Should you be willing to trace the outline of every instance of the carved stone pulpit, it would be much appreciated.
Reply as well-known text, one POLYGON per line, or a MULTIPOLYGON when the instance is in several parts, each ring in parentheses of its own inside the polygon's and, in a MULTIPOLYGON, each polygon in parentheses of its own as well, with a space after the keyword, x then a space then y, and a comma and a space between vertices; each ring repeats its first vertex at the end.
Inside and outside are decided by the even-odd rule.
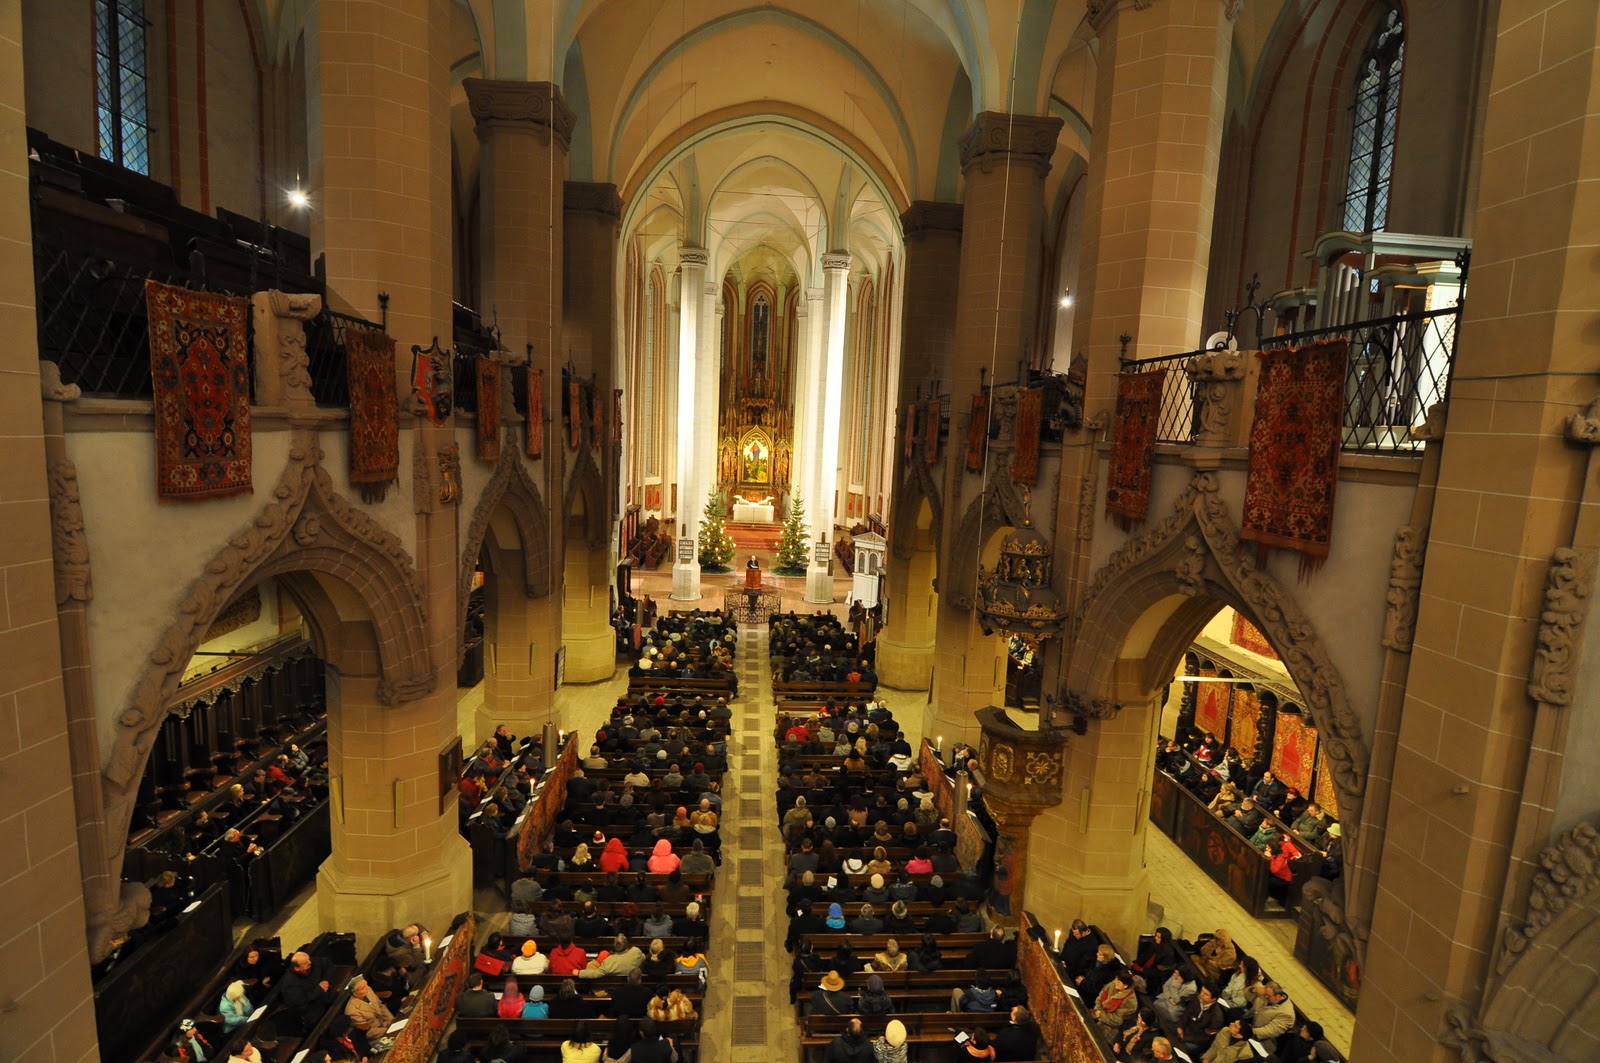
POLYGON ((1012 925, 1024 906, 1027 862, 1031 824, 1038 813, 1061 802, 1064 773, 1065 733, 1056 729, 1026 730, 1015 724, 1004 710, 990 705, 975 714, 982 729, 978 757, 983 779, 983 802, 996 826, 994 873, 988 903, 993 919, 1012 925))

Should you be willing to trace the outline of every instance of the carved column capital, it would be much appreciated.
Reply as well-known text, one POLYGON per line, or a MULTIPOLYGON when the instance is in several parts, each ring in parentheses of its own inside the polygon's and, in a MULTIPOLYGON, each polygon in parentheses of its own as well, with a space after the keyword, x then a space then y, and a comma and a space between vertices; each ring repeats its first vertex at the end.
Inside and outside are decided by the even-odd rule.
POLYGON ((705 268, 709 263, 709 250, 703 247, 681 246, 678 252, 680 266, 705 268))
POLYGON ((566 213, 583 213, 592 214, 610 221, 620 221, 622 210, 622 202, 616 185, 607 183, 566 181, 563 190, 563 208, 566 213))
POLYGON ((304 324, 322 312, 322 296, 312 293, 288 293, 276 290, 255 293, 251 298, 255 353, 256 403, 266 406, 283 406, 290 409, 291 427, 298 427, 294 417, 314 409, 304 324))
POLYGON ((1148 9, 1154 0, 1087 0, 1086 13, 1092 29, 1097 35, 1103 31, 1117 12, 1125 6, 1141 11, 1148 9))
POLYGON ((1198 421, 1194 442, 1197 447, 1218 448, 1234 445, 1232 426, 1233 416, 1241 398, 1246 370, 1245 355, 1235 349, 1199 353, 1184 363, 1184 370, 1195 387, 1198 421))
POLYGON ((518 129, 537 134, 544 143, 550 143, 552 134, 563 152, 569 150, 577 119, 574 111, 566 104, 558 87, 549 81, 530 82, 468 78, 462 82, 481 141, 497 129, 518 129))
POLYGON ((824 253, 821 257, 821 264, 824 272, 837 271, 847 271, 850 267, 853 260, 849 251, 837 250, 824 253))
POLYGON ((962 230, 964 212, 962 204, 920 200, 913 202, 901 216, 902 229, 905 239, 910 240, 925 234, 944 232, 959 234, 962 230))
POLYGON ((988 111, 979 114, 961 141, 960 154, 963 175, 975 169, 985 173, 1008 164, 1032 167, 1041 180, 1048 173, 1063 120, 1052 116, 1038 116, 988 111))

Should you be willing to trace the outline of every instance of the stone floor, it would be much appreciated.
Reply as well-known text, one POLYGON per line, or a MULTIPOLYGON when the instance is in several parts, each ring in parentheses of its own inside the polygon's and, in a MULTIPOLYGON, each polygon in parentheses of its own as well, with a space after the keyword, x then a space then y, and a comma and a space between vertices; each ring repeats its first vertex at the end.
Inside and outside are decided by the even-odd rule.
MULTIPOLYGON (((738 656, 741 696, 732 702, 735 711, 729 745, 729 769, 724 777, 724 863, 719 873, 709 955, 713 971, 707 990, 702 1037, 701 1063, 786 1063, 797 1059, 797 1028, 788 998, 789 957, 779 945, 786 932, 780 888, 785 860, 770 800, 776 774, 776 751, 771 740, 772 701, 765 629, 742 629, 738 656)), ((1293 959, 1293 921, 1254 921, 1157 830, 1146 831, 1152 908, 1173 931, 1189 938, 1221 925, 1233 928, 1239 942, 1268 968, 1301 1007, 1324 1025, 1329 1041, 1348 1052, 1354 1017, 1293 959)), ((592 735, 626 686, 624 670, 605 683, 562 687, 555 700, 565 727, 592 735)), ((322 930, 314 887, 309 887, 272 923, 259 928, 242 925, 241 934, 279 933, 287 944, 308 941, 322 930)), ((884 690, 880 693, 916 741, 927 692, 884 690)), ((477 892, 473 905, 483 915, 482 934, 504 925, 506 904, 495 890, 477 892)), ((635 575, 634 593, 649 593, 669 610, 670 571, 635 575)), ((471 735, 483 685, 460 693, 461 734, 471 735)), ((813 612, 818 607, 802 601, 803 579, 783 580, 784 607, 813 612)), ((848 580, 835 580, 837 602, 843 603, 848 580)), ((738 579, 738 575, 705 578, 708 595, 713 579, 738 579)), ((682 606, 712 606, 710 598, 682 606)))

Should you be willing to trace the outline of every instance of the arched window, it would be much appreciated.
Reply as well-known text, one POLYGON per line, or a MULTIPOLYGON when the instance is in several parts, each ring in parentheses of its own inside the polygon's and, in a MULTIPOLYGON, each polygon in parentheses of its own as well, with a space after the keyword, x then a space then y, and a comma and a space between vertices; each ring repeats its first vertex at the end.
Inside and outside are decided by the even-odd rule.
POLYGON ((142 174, 149 174, 148 80, 146 66, 146 23, 139 0, 95 0, 95 57, 98 153, 102 158, 142 174))
POLYGON ((1341 228, 1354 232, 1375 232, 1385 228, 1394 153, 1404 51, 1403 25, 1399 11, 1391 9, 1364 52, 1355 89, 1351 143, 1341 228))

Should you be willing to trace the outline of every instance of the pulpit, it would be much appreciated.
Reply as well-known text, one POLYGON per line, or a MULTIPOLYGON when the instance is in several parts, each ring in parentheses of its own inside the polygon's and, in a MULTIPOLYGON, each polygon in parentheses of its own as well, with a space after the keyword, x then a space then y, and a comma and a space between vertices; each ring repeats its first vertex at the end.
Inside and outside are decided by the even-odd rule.
POLYGON ((747 564, 746 569, 745 586, 747 590, 759 591, 761 587, 761 581, 762 571, 758 559, 752 555, 747 564))

